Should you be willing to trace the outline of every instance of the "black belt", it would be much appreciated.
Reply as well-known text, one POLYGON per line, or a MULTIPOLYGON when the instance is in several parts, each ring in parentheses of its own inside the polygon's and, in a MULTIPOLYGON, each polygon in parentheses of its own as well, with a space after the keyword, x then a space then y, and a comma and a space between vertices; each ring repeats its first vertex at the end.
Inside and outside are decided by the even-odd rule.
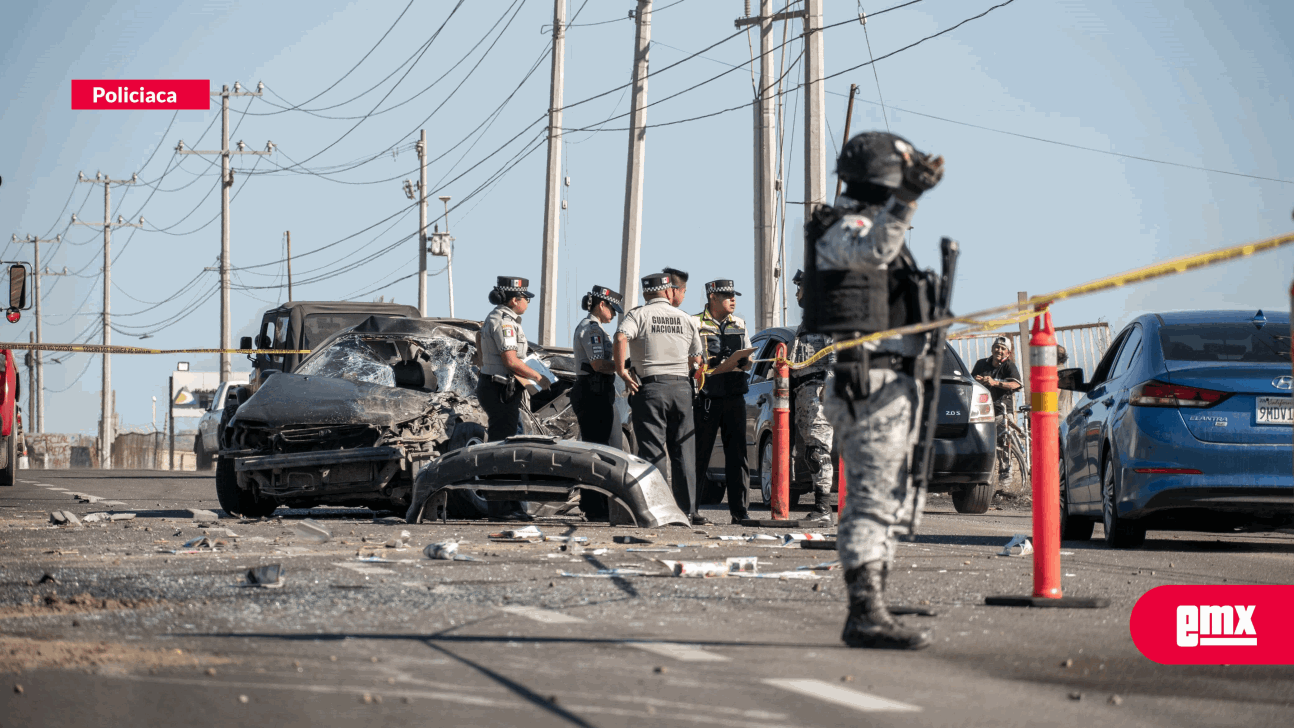
POLYGON ((661 382, 686 381, 691 377, 684 375, 672 375, 666 374, 664 375, 657 375, 645 376, 641 378, 641 384, 651 384, 661 382))
POLYGON ((905 357, 895 354, 871 353, 868 359, 868 367, 875 369, 887 369, 898 372, 906 373, 910 375, 915 371, 916 357, 905 357))

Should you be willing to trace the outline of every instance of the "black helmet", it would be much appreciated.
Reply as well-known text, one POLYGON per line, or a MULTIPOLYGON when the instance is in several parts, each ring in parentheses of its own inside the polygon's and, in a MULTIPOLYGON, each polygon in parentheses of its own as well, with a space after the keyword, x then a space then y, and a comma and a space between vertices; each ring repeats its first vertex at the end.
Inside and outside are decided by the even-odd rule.
POLYGON ((860 133, 849 140, 842 148, 837 165, 837 174, 844 182, 852 184, 870 184, 897 190, 903 180, 904 154, 913 154, 916 150, 908 141, 894 134, 879 131, 860 133))

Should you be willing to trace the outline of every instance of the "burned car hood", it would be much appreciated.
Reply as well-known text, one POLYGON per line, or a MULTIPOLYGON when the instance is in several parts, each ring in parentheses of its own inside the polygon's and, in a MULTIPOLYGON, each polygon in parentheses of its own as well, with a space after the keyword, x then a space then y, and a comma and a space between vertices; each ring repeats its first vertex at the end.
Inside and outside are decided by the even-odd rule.
POLYGON ((369 424, 380 426, 390 426, 409 421, 433 409, 445 396, 339 378, 290 374, 277 374, 270 377, 236 412, 236 419, 262 422, 271 428, 293 425, 369 424))

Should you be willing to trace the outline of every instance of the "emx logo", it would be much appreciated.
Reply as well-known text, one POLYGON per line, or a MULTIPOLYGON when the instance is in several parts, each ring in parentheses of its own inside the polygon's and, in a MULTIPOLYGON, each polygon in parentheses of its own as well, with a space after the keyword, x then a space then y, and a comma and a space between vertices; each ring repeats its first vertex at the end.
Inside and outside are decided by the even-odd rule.
POLYGON ((1134 643, 1147 658, 1162 664, 1294 664, 1294 585, 1257 586, 1211 585, 1207 586, 1160 586, 1144 594, 1133 608, 1129 626, 1134 643))

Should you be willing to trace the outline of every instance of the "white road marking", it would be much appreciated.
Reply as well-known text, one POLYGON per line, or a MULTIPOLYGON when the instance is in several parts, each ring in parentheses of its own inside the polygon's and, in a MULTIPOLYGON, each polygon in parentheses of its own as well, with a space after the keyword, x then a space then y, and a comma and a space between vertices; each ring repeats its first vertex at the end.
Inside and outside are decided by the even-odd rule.
POLYGON ((53 491, 67 492, 66 489, 62 488, 54 487, 50 486, 49 489, 53 491))
POLYGON ((792 679, 774 678, 761 681, 766 684, 839 705, 852 708, 864 712, 919 712, 923 708, 845 688, 824 681, 809 679, 792 679))
POLYGON ((584 619, 562 613, 531 606, 516 605, 512 606, 499 607, 500 611, 526 617, 538 622, 550 624, 583 623, 584 619))
POLYGON ((362 563, 338 562, 333 565, 343 568, 349 569, 365 575, 392 575, 397 573, 392 570, 362 563))
POLYGON ((662 642, 625 642, 626 645, 662 656, 671 658, 686 662, 713 662, 730 661, 729 657, 705 651, 697 647, 681 644, 662 642))

